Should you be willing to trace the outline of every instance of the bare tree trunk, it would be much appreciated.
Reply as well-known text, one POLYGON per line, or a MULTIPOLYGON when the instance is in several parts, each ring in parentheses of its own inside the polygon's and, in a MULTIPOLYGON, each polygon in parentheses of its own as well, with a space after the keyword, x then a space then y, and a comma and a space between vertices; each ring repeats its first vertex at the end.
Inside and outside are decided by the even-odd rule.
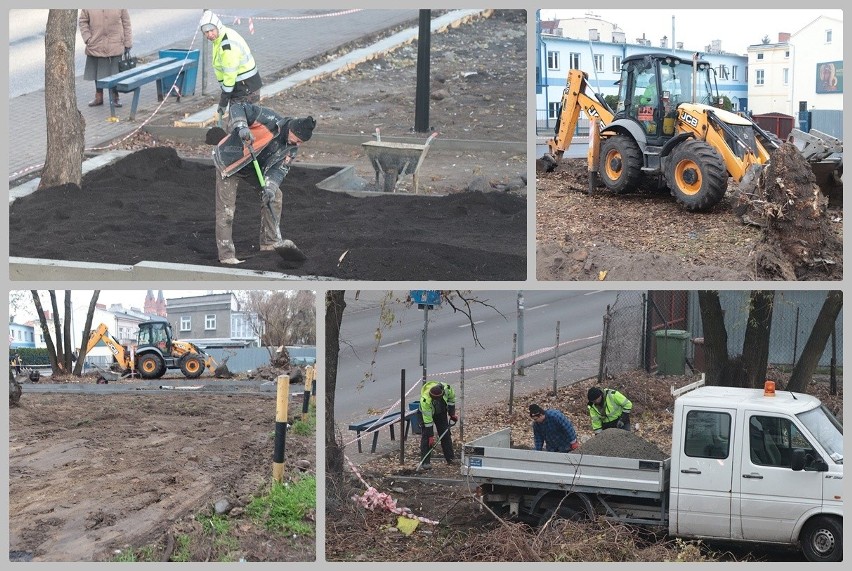
POLYGON ((82 375, 82 370, 86 355, 86 351, 93 320, 93 316, 99 295, 100 290, 95 290, 91 299, 87 313, 85 325, 81 337, 81 344, 80 353, 74 368, 73 375, 78 377, 82 375))
POLYGON ((67 372, 72 372, 72 357, 71 328, 72 315, 71 296, 71 290, 65 290, 65 319, 63 325, 63 331, 64 341, 63 345, 64 349, 64 367, 67 372))
POLYGON ((53 315, 53 319, 55 340, 55 345, 57 369, 54 371, 58 374, 67 374, 68 370, 65 367, 65 362, 63 350, 62 328, 60 326, 59 313, 55 290, 49 290, 53 315))
POLYGON ((705 381, 706 385, 728 385, 723 377, 722 372, 727 366, 730 360, 727 345, 727 333, 724 322, 724 315, 719 297, 718 291, 698 290, 698 295, 700 312, 703 326, 704 344, 706 366, 705 381))
POLYGON ((85 140, 85 122, 78 108, 75 87, 75 68, 74 61, 77 20, 77 9, 49 9, 45 39, 45 106, 47 125, 47 139, 45 164, 38 189, 69 184, 80 187, 82 182, 82 165, 85 140))
POLYGON ((765 381, 769 355, 770 332, 774 302, 775 292, 771 291, 760 290, 751 292, 750 299, 750 310, 742 350, 742 361, 745 377, 745 385, 749 388, 762 388, 765 381))
POLYGON ((337 441, 334 412, 337 370, 338 364, 340 330, 343 317, 343 312, 346 306, 343 290, 331 290, 326 293, 326 314, 325 318, 326 334, 325 346, 326 358, 325 404, 326 408, 325 443, 326 455, 326 467, 327 475, 331 478, 339 478, 343 471, 343 452, 337 441))
POLYGON ((829 337, 834 329, 836 320, 842 307, 842 291, 838 290, 828 291, 825 300, 802 352, 792 371, 787 389, 796 392, 804 392, 818 364, 829 337))
POLYGON ((31 290, 33 301, 37 311, 42 332, 44 338, 50 364, 52 371, 57 372, 59 369, 57 360, 56 351, 47 323, 47 321, 37 290, 31 290))

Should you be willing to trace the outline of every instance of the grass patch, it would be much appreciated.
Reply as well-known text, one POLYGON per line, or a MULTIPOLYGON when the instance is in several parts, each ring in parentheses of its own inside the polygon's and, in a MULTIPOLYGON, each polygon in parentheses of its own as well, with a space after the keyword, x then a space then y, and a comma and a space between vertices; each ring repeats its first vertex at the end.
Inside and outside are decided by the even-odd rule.
POLYGON ((191 561, 191 539, 189 535, 185 534, 180 534, 175 539, 175 548, 171 558, 171 562, 187 562, 191 561))
POLYGON ((309 511, 316 508, 316 479, 312 476, 304 476, 292 482, 285 483, 273 482, 268 494, 255 498, 246 508, 246 512, 256 523, 261 524, 267 529, 285 534, 293 533, 299 535, 314 536, 315 532, 314 525, 303 520, 309 511))
POLYGON ((310 436, 315 434, 316 426, 316 404, 309 404, 309 408, 307 418, 303 420, 300 411, 298 419, 294 420, 290 428, 290 429, 295 435, 304 436, 310 436))

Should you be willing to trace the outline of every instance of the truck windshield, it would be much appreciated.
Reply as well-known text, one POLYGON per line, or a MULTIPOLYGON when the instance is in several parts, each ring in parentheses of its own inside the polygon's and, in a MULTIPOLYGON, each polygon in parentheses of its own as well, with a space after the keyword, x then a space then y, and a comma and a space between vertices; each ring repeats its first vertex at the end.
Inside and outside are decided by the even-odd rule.
POLYGON ((843 427, 831 412, 823 405, 819 407, 797 415, 800 420, 828 454, 835 463, 839 464, 843 464, 843 427))

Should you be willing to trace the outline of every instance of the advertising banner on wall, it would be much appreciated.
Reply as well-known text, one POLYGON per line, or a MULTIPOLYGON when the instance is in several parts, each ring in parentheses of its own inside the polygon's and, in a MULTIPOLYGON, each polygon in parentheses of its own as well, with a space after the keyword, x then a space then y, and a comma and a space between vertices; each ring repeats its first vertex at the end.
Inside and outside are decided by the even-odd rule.
POLYGON ((816 93, 843 93, 843 60, 838 61, 818 63, 816 67, 816 93))

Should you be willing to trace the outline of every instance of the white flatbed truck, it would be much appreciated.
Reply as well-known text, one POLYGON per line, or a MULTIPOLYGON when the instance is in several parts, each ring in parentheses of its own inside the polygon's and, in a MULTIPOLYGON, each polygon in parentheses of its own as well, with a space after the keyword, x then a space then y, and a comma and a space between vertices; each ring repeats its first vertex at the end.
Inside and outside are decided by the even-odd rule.
POLYGON ((461 472, 477 485, 484 502, 499 513, 544 523, 554 514, 564 518, 605 517, 628 523, 663 527, 674 537, 792 545, 800 547, 809 561, 842 561, 843 461, 842 425, 817 398, 802 393, 712 386, 698 388, 675 398, 671 456, 663 460, 586 455, 581 452, 559 453, 513 448, 509 427, 464 444, 461 472))

